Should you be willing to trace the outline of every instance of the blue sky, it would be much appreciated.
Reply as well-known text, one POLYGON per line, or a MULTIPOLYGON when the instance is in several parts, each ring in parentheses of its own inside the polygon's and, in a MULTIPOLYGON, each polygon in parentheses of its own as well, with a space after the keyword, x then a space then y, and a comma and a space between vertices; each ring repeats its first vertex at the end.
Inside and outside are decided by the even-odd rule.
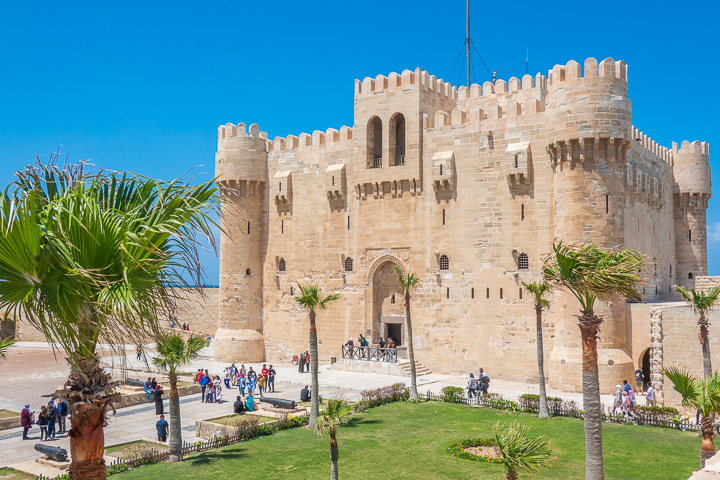
MULTIPOLYGON (((409 2, 105 2, 5 2, 0 20, 0 93, 0 185, 11 183, 13 172, 59 148, 73 160, 88 159, 100 167, 129 170, 164 179, 176 178, 190 170, 212 176, 217 126, 229 122, 257 123, 272 137, 353 124, 353 79, 420 67, 447 81, 465 38, 465 0, 409 2)), ((531 75, 572 59, 583 62, 586 57, 623 59, 628 63, 634 124, 662 145, 696 139, 720 146, 717 119, 720 103, 715 84, 720 75, 717 41, 718 7, 712 3, 640 2, 471 2, 471 36, 484 61, 504 79, 524 74, 527 48, 531 75)), ((717 192, 720 156, 712 156, 714 194, 708 212, 710 274, 720 274, 720 197, 717 192)), ((204 255, 210 283, 218 283, 217 259, 204 255)), ((477 82, 489 79, 478 70, 477 82)))

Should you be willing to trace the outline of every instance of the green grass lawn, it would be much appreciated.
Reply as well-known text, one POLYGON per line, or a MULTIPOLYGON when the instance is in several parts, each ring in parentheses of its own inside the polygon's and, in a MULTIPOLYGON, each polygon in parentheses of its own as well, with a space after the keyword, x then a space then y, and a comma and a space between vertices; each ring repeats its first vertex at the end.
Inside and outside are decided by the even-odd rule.
MULTIPOLYGON (((397 403, 376 408, 352 416, 350 424, 338 431, 340 477, 344 479, 438 479, 503 478, 501 465, 476 462, 451 456, 447 450, 451 441, 474 437, 491 437, 491 426, 497 422, 508 424, 514 420, 531 426, 530 436, 545 435, 555 444, 552 466, 539 469, 532 479, 585 479, 583 420, 560 417, 541 420, 535 415, 433 402, 424 402, 419 404, 397 403)), ((278 432, 274 435, 191 456, 181 463, 164 463, 133 470, 119 475, 123 480, 169 478, 173 480, 207 478, 215 480, 236 479, 241 471, 243 478, 272 478, 295 479, 325 478, 329 476, 329 436, 325 434, 321 437, 306 427, 278 432)), ((674 480, 687 478, 699 463, 700 438, 697 434, 653 427, 617 425, 604 423, 604 439, 605 471, 607 479, 634 479, 645 478, 674 480)))
POLYGON ((28 474, 24 472, 21 472, 11 468, 0 468, 0 480, 35 480, 37 477, 34 475, 28 474))
POLYGON ((0 419, 10 418, 15 417, 19 417, 21 413, 13 411, 4 409, 0 410, 0 419))
POLYGON ((141 455, 143 451, 152 450, 166 450, 169 448, 165 445, 140 440, 112 446, 105 448, 105 453, 115 457, 125 459, 136 458, 141 455))

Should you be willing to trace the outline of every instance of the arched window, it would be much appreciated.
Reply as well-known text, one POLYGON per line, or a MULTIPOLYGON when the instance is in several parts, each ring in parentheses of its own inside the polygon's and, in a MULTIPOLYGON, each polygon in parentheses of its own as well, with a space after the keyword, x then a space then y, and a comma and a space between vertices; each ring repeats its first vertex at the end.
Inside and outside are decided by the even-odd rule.
POLYGON ((390 127, 390 132, 391 160, 395 166, 405 165, 405 152, 406 148, 405 135, 405 119, 403 115, 398 113, 392 117, 390 127))
POLYGON ((518 270, 528 270, 529 268, 529 259, 527 254, 525 253, 520 253, 518 257, 518 270))
POLYGON ((367 136, 368 168, 382 168, 382 157, 383 153, 382 142, 382 122, 379 117, 374 117, 369 121, 366 134, 367 136))
POLYGON ((690 272, 689 274, 688 272, 688 277, 686 277, 690 280, 694 279, 694 276, 692 272, 690 272))
POLYGON ((286 270, 286 264, 285 260, 281 258, 278 263, 278 271, 283 272, 287 271, 286 270))
POLYGON ((396 299, 394 293, 391 298, 391 304, 395 304, 396 303, 396 299))
POLYGON ((447 255, 442 255, 439 262, 440 266, 440 270, 449 270, 449 259, 447 255))
POLYGON ((251 276, 251 272, 250 268, 247 268, 245 274, 247 276, 251 276))
POLYGON ((353 270, 353 259, 349 257, 345 259, 344 266, 346 272, 352 272, 353 270))

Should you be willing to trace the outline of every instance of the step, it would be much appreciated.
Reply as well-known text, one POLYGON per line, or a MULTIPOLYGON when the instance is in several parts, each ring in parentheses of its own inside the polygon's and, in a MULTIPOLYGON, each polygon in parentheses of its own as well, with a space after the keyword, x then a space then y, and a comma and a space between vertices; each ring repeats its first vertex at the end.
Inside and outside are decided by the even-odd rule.
MULTIPOLYGON (((411 373, 411 366, 410 361, 406 359, 399 362, 398 366, 403 374, 409 376, 411 373)), ((432 373, 430 370, 417 361, 414 361, 415 365, 416 375, 417 376, 427 375, 432 373)))

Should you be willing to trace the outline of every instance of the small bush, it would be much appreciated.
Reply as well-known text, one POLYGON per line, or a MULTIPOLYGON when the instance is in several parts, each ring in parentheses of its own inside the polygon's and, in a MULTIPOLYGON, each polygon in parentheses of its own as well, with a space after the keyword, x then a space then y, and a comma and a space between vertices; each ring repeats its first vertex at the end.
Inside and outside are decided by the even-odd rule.
POLYGON ((361 392, 362 401, 366 402, 367 408, 399 401, 406 401, 409 397, 409 390, 403 382, 390 386, 372 390, 366 390, 361 392))
POLYGON ((449 403, 462 403, 464 393, 464 389, 460 387, 447 386, 442 389, 442 401, 449 403))
POLYGON ((671 418, 680 415, 677 409, 671 407, 649 406, 636 405, 630 408, 630 414, 637 424, 643 424, 669 426, 673 424, 671 418))
POLYGON ((243 416, 235 420, 233 426, 236 430, 241 439, 249 439, 255 437, 257 433, 258 429, 258 420, 257 416, 253 415, 246 415, 248 416, 243 416))

